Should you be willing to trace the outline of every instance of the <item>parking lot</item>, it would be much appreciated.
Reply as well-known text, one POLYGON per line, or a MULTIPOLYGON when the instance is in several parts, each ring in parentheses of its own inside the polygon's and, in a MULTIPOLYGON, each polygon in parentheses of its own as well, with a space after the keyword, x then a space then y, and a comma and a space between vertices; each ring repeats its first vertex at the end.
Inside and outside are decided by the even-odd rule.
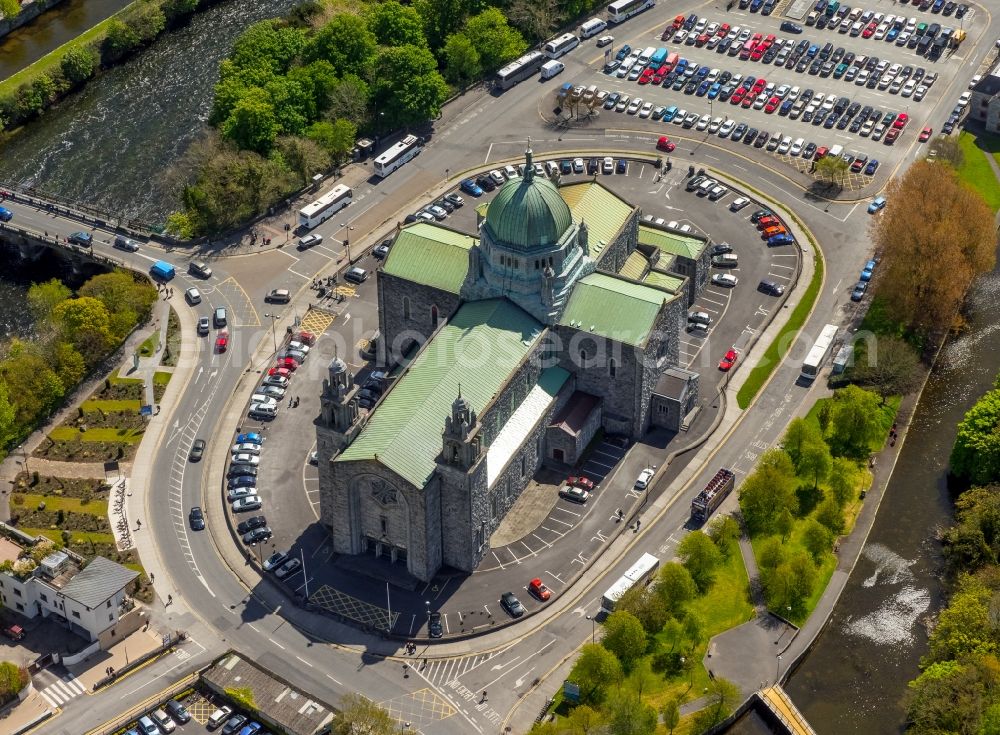
MULTIPOLYGON (((968 59, 986 20, 972 7, 960 18, 936 14, 905 4, 879 0, 857 11, 858 20, 872 16, 857 34, 849 12, 841 5, 847 25, 820 28, 797 21, 802 34, 780 30, 792 5, 783 1, 767 16, 734 6, 730 12, 711 11, 703 18, 684 16, 684 25, 674 31, 671 12, 655 9, 613 28, 615 43, 599 51, 589 41, 563 59, 568 69, 540 102, 539 111, 551 117, 557 84, 597 88, 606 94, 595 108, 601 126, 635 125, 673 137, 723 140, 719 130, 726 129, 726 144, 754 157, 767 153, 806 174, 811 166, 803 151, 843 146, 843 155, 860 160, 845 183, 847 188, 859 189, 879 180, 878 171, 892 171, 926 124, 938 132, 978 68, 978 59, 968 59), (907 47, 906 29, 935 23, 969 35, 957 49, 946 49, 939 59, 928 58, 907 47), (627 62, 648 46, 678 53, 681 61, 670 69, 627 62), (625 57, 627 69, 617 64, 625 43, 632 48, 625 57), (759 49, 749 54, 740 50, 756 38, 759 49), (755 131, 753 144, 748 144, 748 133, 755 131), (863 36, 876 23, 870 37, 863 36)), ((586 106, 562 105, 562 117, 586 112, 586 106)), ((812 12, 814 5, 797 2, 794 7, 812 12)))

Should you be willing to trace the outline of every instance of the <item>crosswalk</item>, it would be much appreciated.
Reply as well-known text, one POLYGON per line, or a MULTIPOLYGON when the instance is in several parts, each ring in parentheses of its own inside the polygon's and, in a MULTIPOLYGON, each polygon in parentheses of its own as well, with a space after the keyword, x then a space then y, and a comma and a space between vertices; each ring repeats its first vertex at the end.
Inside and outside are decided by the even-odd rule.
POLYGON ((60 707, 72 699, 85 693, 85 688, 75 676, 68 672, 61 678, 56 680, 51 684, 40 690, 41 695, 52 707, 56 708, 60 707))
POLYGON ((414 669, 427 681, 437 686, 444 686, 465 674, 470 672, 500 654, 505 652, 507 648, 482 654, 430 661, 425 666, 418 662, 413 664, 414 669))

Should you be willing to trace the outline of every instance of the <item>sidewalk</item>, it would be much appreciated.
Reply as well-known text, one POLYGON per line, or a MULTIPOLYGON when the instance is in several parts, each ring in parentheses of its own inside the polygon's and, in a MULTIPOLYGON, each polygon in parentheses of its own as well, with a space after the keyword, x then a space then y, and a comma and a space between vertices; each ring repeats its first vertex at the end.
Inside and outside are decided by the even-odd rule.
POLYGON ((33 686, 25 700, 8 710, 0 719, 0 730, 4 733, 14 733, 23 732, 33 724, 40 721, 46 714, 54 714, 51 707, 33 686))

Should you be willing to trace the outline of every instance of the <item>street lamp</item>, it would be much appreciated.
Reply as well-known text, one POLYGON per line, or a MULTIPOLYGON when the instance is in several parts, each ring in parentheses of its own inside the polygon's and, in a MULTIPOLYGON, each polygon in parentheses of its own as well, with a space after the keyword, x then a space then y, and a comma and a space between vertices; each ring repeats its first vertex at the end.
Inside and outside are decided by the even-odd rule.
POLYGON ((592 622, 592 643, 596 642, 595 641, 596 622, 594 617, 588 614, 585 618, 592 622))
POLYGON ((275 355, 277 352, 275 328, 274 324, 279 315, 276 314, 264 313, 265 317, 270 319, 271 323, 272 339, 274 351, 275 355))
POLYGON ((780 678, 780 668, 782 657, 780 654, 777 657, 777 665, 775 685, 779 684, 780 678))
POLYGON ((407 722, 403 723, 404 722, 401 722, 400 733, 402 734, 405 730, 409 730, 411 726, 411 723, 407 722))
POLYGON ((342 223, 341 228, 346 228, 347 231, 343 240, 346 252, 347 258, 349 263, 351 262, 350 249, 350 242, 349 244, 350 232, 355 228, 346 223, 342 223))

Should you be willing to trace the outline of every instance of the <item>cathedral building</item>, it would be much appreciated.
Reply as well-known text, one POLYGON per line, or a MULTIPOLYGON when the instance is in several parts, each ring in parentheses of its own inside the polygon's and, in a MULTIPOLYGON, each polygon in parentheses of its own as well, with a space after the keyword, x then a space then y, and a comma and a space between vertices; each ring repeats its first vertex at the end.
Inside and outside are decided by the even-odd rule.
POLYGON ((336 553, 375 554, 403 566, 416 579, 429 582, 442 566, 471 573, 489 549, 490 537, 542 464, 561 470, 573 469, 598 429, 639 440, 652 426, 676 431, 698 400, 698 375, 678 366, 679 335, 686 325, 686 309, 708 277, 708 241, 642 221, 640 210, 594 180, 558 186, 538 172, 528 149, 522 176, 507 181, 489 204, 480 205, 477 233, 468 234, 429 222, 402 227, 377 277, 380 332, 378 359, 393 374, 391 386, 369 412, 358 405, 358 387, 344 362, 335 358, 325 381, 318 430, 321 522, 329 528, 336 553))

